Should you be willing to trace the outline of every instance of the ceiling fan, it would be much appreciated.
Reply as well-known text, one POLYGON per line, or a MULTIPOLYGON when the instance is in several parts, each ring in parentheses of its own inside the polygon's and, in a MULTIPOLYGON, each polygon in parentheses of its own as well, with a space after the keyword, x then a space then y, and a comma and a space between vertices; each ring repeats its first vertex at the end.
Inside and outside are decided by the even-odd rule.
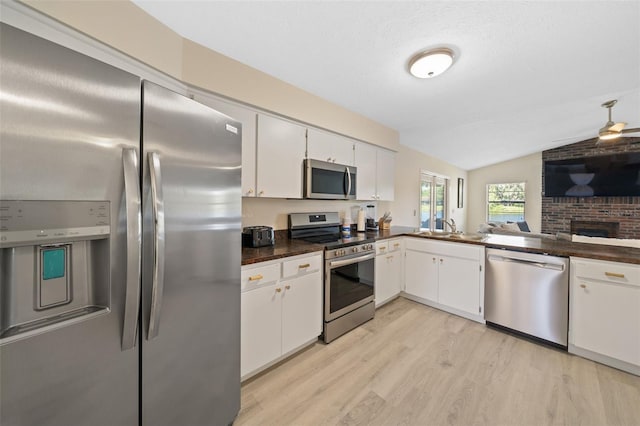
POLYGON ((618 138, 622 136, 623 134, 640 132, 640 128, 630 128, 624 129, 627 123, 623 122, 619 122, 613 123, 611 116, 611 110, 613 106, 617 103, 617 100, 609 100, 611 101, 604 102, 601 106, 608 109, 608 121, 603 127, 599 129, 599 138, 598 143, 605 141, 610 141, 618 138))

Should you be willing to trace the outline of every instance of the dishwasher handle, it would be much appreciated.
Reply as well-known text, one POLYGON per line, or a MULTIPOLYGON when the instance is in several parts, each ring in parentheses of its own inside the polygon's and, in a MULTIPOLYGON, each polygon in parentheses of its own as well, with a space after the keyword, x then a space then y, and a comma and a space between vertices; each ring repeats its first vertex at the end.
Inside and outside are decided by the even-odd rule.
POLYGON ((524 259, 501 256, 493 255, 489 255, 488 258, 489 261, 498 261, 515 263, 524 264, 529 266, 533 266, 545 269, 549 269, 554 270, 561 272, 565 270, 565 264, 560 264, 541 262, 533 260, 528 260, 524 259))

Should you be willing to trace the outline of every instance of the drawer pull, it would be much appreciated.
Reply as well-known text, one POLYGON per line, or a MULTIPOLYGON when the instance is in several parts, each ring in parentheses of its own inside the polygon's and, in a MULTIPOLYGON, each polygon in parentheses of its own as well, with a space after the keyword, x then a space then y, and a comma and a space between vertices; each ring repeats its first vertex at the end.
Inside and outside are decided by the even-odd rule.
POLYGON ((256 281, 260 280, 264 278, 263 275, 259 274, 257 275, 251 276, 247 279, 251 282, 252 281, 256 281))
POLYGON ((286 285, 285 288, 286 289, 288 290, 292 288, 291 287, 290 285, 286 285))
POLYGON ((386 250, 386 247, 382 246, 383 247, 379 247, 379 250, 383 251, 386 250))
POLYGON ((297 267, 300 269, 309 268, 311 265, 308 263, 304 263, 306 264, 301 264, 297 267))
POLYGON ((282 291, 282 289, 281 288, 277 288, 275 289, 277 293, 283 292, 282 291))
POLYGON ((394 246, 394 248, 398 248, 400 245, 400 243, 395 243, 394 246))
POLYGON ((605 275, 608 277, 621 278, 625 278, 625 275, 620 273, 606 272, 605 271, 605 275))
POLYGON ((584 289, 587 287, 586 284, 580 284, 580 287, 584 289))

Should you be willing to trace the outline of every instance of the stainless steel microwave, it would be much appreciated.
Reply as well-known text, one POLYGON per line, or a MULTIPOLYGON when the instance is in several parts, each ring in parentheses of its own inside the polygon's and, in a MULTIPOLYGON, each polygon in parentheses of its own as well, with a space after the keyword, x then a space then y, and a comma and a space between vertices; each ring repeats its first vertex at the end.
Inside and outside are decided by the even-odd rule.
POLYGON ((306 159, 304 162, 304 198, 313 199, 352 200, 356 200, 356 187, 357 171, 356 167, 334 163, 311 159, 306 159))

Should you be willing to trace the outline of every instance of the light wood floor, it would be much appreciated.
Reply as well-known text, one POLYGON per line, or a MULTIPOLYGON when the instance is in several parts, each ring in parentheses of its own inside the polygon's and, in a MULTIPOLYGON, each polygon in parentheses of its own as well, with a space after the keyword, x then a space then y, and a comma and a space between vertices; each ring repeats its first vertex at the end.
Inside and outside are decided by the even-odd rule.
POLYGON ((242 388, 242 409, 234 425, 556 425, 640 425, 640 378, 555 349, 542 346, 408 300, 400 298, 378 310, 374 319, 328 345, 318 343, 284 363, 245 383, 242 388))

